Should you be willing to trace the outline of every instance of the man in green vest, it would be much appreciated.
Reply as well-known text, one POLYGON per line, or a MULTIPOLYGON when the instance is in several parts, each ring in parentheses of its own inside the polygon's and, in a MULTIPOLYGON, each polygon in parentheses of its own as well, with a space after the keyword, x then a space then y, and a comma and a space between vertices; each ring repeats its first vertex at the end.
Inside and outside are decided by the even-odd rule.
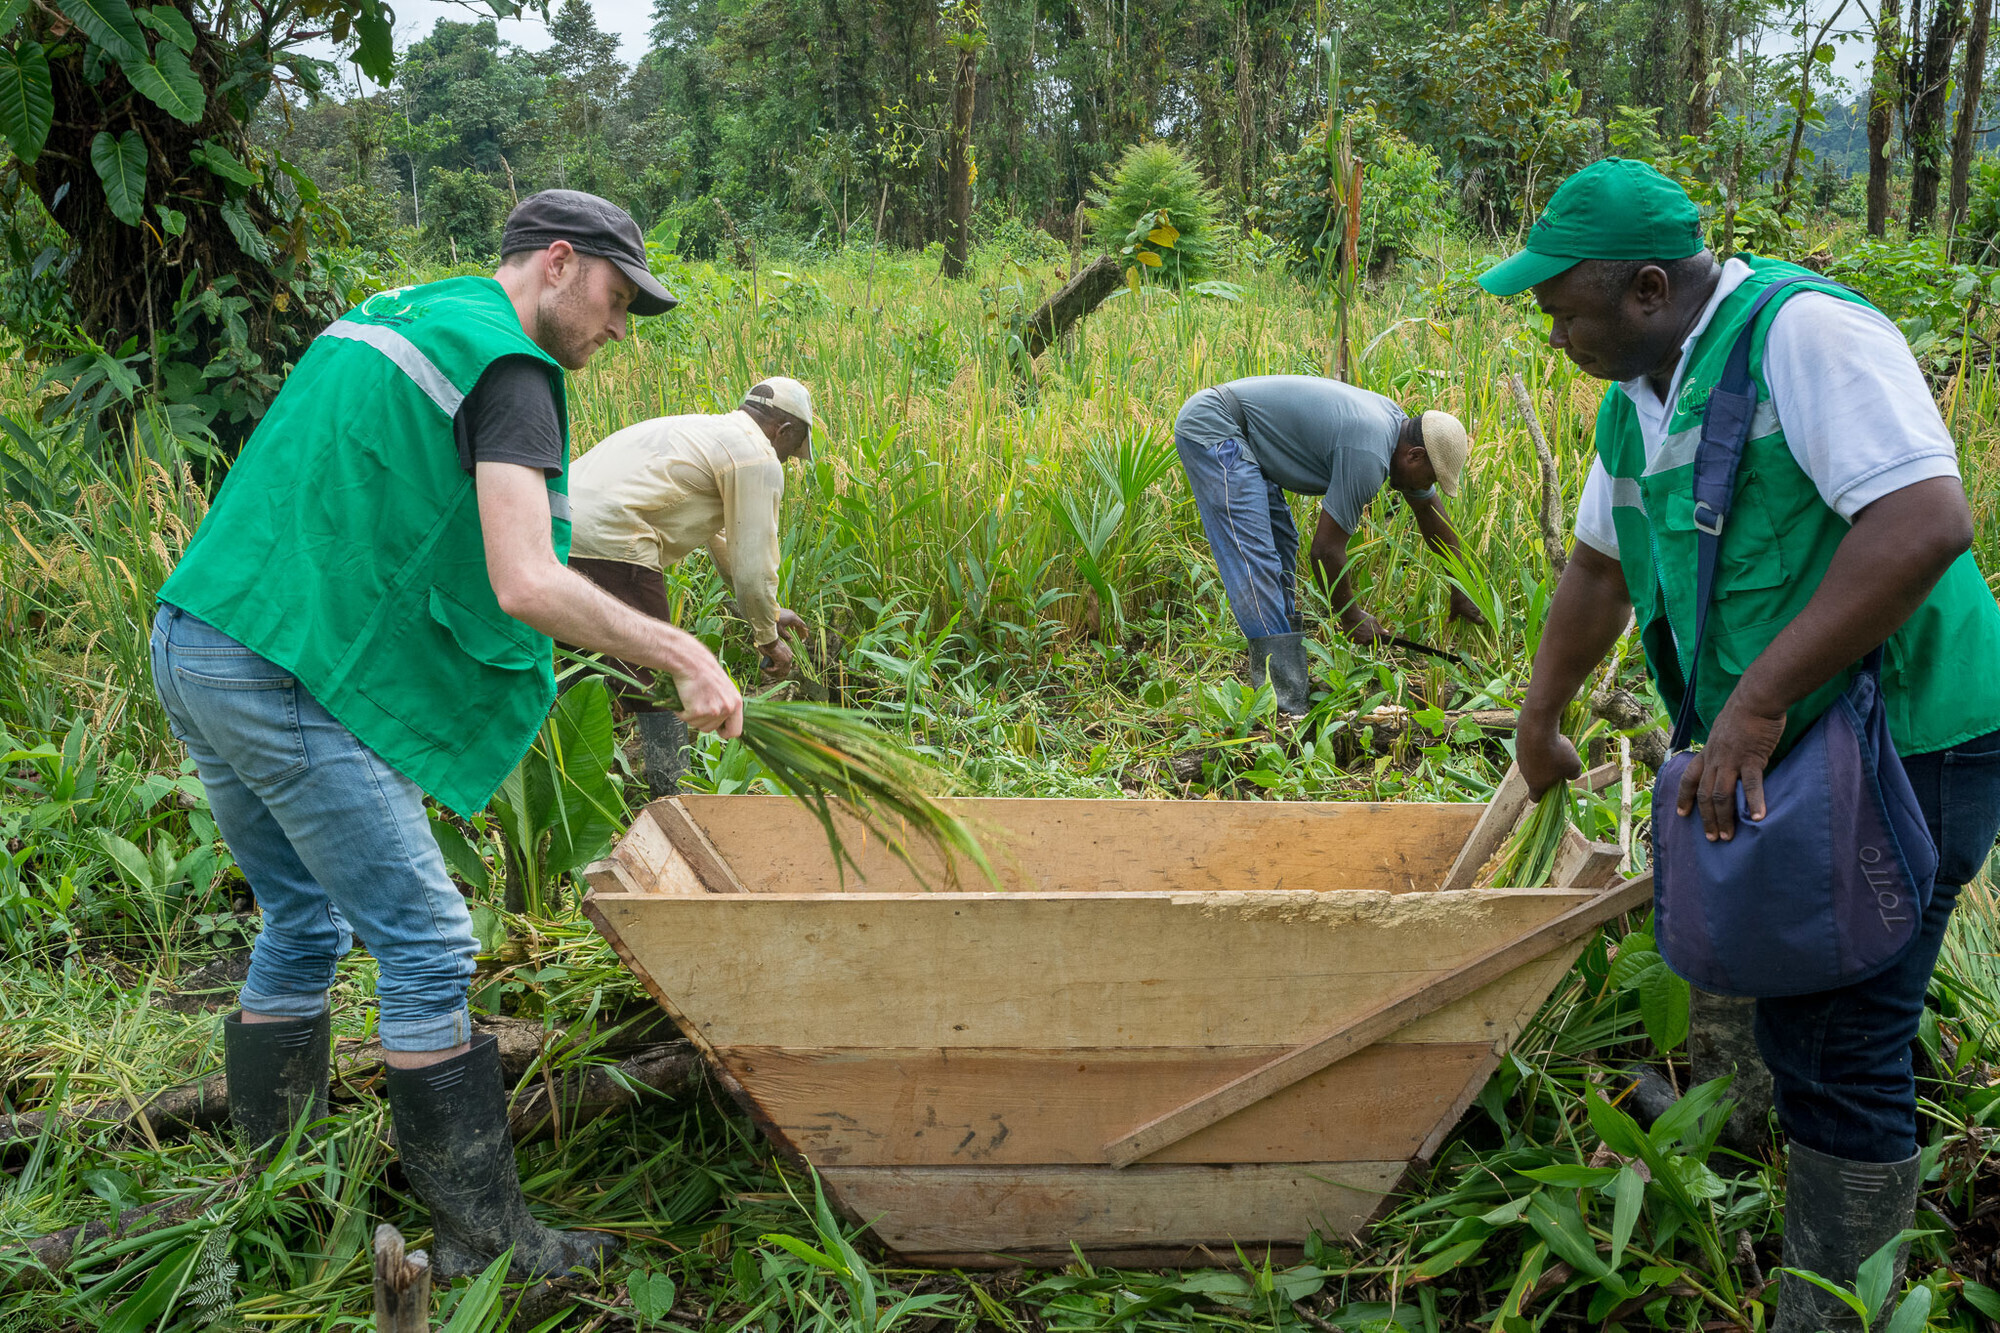
MULTIPOLYGON (((1982 866, 2000 820, 2000 612, 1969 552, 1973 526, 1952 443, 1913 357, 1896 327, 1855 293, 1821 279, 1785 288, 1763 307, 1752 330, 1751 367, 1759 398, 1721 551, 1695 690, 1702 750, 1678 792, 1678 815, 1698 813, 1711 840, 1733 836, 1739 788, 1750 819, 1764 817, 1763 773, 1822 712, 1870 649, 1885 646, 1882 682, 1891 730, 1940 850, 1936 892, 1916 948, 1889 971, 1835 992, 1756 1002, 1754 1028, 1790 1148, 1785 1264, 1851 1285, 1859 1264, 1910 1224, 1921 1181, 1911 1049, 1941 938, 1959 888, 1982 866)), ((1521 252, 1481 276, 1482 286, 1503 297, 1529 290, 1551 323, 1550 342, 1590 376, 1611 381, 1597 420, 1594 461, 1579 508, 1574 553, 1554 595, 1518 725, 1517 762, 1534 793, 1581 771, 1559 717, 1636 613, 1648 669, 1670 713, 1679 707, 1694 633, 1697 542, 1690 477, 1705 404, 1760 292, 1805 269, 1748 255, 1721 263, 1704 247, 1697 210, 1681 188, 1645 164, 1609 158, 1574 175, 1557 190, 1521 252)), ((1862 1320, 1827 1292, 1785 1275, 1773 1328, 1779 1333, 1862 1329, 1862 1320)))
POLYGON ((434 1268, 442 1279, 478 1272, 511 1246, 514 1279, 539 1279, 598 1261, 608 1238, 544 1228, 529 1215, 517 1181, 495 1038, 473 1033, 466 998, 476 950, 468 912, 430 834, 423 795, 464 817, 476 814, 529 748, 553 700, 552 637, 672 673, 690 726, 731 736, 741 729, 741 698, 716 659, 691 635, 632 610, 569 569, 568 437, 562 374, 628 331, 628 314, 661 314, 675 302, 647 269, 639 228, 622 210, 589 194, 554 190, 523 200, 506 223, 500 271, 379 294, 331 325, 305 352, 242 454, 178 567, 163 586, 151 644, 156 687, 174 731, 195 760, 215 818, 263 911, 239 1010, 223 1024, 232 1122, 254 1147, 325 1114, 330 1036, 327 991, 355 933, 373 954, 388 1095, 405 1172, 432 1212, 434 1268))

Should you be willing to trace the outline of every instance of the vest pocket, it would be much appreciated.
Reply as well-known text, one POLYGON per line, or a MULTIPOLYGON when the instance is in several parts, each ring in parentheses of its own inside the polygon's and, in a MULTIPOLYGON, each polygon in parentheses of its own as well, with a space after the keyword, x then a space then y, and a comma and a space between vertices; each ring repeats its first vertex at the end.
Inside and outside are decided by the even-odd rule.
POLYGON ((377 674, 356 684, 360 692, 445 756, 456 757, 511 721, 521 722, 524 739, 548 706, 538 669, 548 660, 547 641, 511 618, 504 626, 435 585, 388 636, 380 658, 404 667, 393 674, 377 674))

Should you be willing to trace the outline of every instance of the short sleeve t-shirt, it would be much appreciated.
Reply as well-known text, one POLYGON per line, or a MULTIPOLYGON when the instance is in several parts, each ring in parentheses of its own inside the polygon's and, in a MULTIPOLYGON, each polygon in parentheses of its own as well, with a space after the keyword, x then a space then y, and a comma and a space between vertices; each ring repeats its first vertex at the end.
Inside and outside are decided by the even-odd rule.
POLYGON ((1338 381, 1311 376, 1273 375, 1235 380, 1228 386, 1242 405, 1249 438, 1241 443, 1267 478, 1289 492, 1322 495, 1321 508, 1349 534, 1358 530, 1365 507, 1388 480, 1392 453, 1407 416, 1395 402, 1379 394, 1338 381))
MULTIPOLYGON (((1955 445, 1901 331, 1880 312, 1821 292, 1805 291, 1785 301, 1771 321, 1761 366, 1791 454, 1829 507, 1849 522, 1864 508, 1891 492, 1930 478, 1959 476, 1955 445)), ((1664 399, 1642 378, 1619 386, 1634 404, 1648 460, 1664 447, 1673 404, 1680 393, 1687 351, 1706 329, 1717 307, 1751 272, 1740 259, 1728 261, 1714 295, 1683 347, 1683 356, 1664 399)), ((1611 477, 1594 454, 1576 518, 1576 537, 1614 560, 1620 554, 1613 515, 1611 477)))
POLYGON ((488 366, 454 418, 454 432, 462 469, 471 473, 478 462, 512 463, 539 469, 550 479, 562 474, 566 460, 562 428, 548 365, 532 356, 503 356, 488 366))

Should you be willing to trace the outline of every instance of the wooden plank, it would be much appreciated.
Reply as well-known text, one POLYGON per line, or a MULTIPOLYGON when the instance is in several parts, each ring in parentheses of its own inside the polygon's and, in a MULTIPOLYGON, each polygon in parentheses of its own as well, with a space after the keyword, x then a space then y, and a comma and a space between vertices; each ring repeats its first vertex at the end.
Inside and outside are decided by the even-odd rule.
MULTIPOLYGON (((709 891, 668 837, 664 828, 649 807, 639 814, 628 831, 614 846, 610 857, 623 867, 626 879, 635 886, 633 891, 652 894, 700 894, 709 891)), ((618 891, 591 879, 592 889, 604 892, 618 891)))
MULTIPOLYGON (((1282 1052, 1282 1048, 1055 1050, 877 1050, 732 1047, 716 1052, 783 1136, 818 1167, 1096 1164, 1104 1142, 1141 1115, 1167 1109, 1282 1052)), ((1453 1122, 1493 1068, 1494 1043, 1377 1045, 1173 1145, 1154 1159, 1161 1162, 1240 1163, 1391 1159, 1413 1157, 1447 1115, 1453 1122)))
POLYGON ((1292 1050, 1140 1126, 1106 1145, 1106 1161, 1119 1168, 1134 1163, 1384 1038, 1417 1018, 1433 1013, 1499 979, 1553 949, 1580 939, 1607 921, 1650 900, 1652 885, 1650 873, 1575 907, 1518 938, 1453 968, 1448 975, 1429 977, 1292 1050))
POLYGON ((632 894, 651 891, 633 877, 622 860, 614 855, 590 863, 583 872, 585 880, 593 892, 632 894))
MULTIPOLYGON (((1266 892, 1234 894, 899 894, 591 895, 587 909, 714 1046, 984 1047, 1291 1046, 1365 1014, 1384 996, 1422 987, 1595 896, 1559 890, 1482 890, 1460 894, 1266 892)), ((1431 1041, 1506 1041, 1546 995, 1554 977, 1531 967, 1466 1000, 1422 1035, 1431 1041)))
POLYGON ((1616 844, 1589 841, 1572 827, 1554 864, 1551 882, 1562 887, 1583 889, 1608 887, 1615 882, 1623 857, 1622 849, 1616 844))
POLYGON ((1444 892, 1472 889, 1479 871, 1501 846, 1520 820, 1530 802, 1527 784, 1516 766, 1511 765, 1440 883, 1444 892))
MULTIPOLYGON (((945 802, 972 825, 1006 890, 1075 892, 1153 890, 1174 892, 1257 889, 1372 890, 1402 893, 1434 890, 1483 807, 1470 803, 1345 803, 1139 800, 1060 800, 985 798, 945 802)), ((746 887, 754 891, 841 891, 821 828, 801 806, 785 797, 688 794, 679 802, 746 887)), ((921 887, 881 840, 856 829, 847 841, 861 867, 845 881, 847 890, 910 891, 921 887)), ((944 884, 933 857, 920 849, 915 854, 932 884, 944 884)))
MULTIPOLYGON (((1174 1248, 1133 1246, 1084 1248, 1084 1258, 1096 1267, 1141 1269, 1238 1268, 1241 1263, 1234 1249, 1198 1245, 1174 1248)), ((900 1253, 896 1259, 906 1266, 941 1269, 970 1269, 1063 1268, 1075 1262, 1076 1254, 1072 1250, 1029 1249, 992 1253, 900 1253)), ((1304 1261, 1303 1245, 1295 1243, 1246 1245, 1245 1254, 1252 1263, 1280 1269, 1296 1266, 1304 1261)))
MULTIPOLYGON (((640 822, 647 816, 704 890, 714 893, 743 893, 748 891, 701 828, 691 817, 679 798, 666 798, 649 803, 640 822)), ((796 806, 789 798, 775 798, 796 806)))
POLYGON ((1372 1163, 1349 1162, 1227 1166, 1165 1165, 1118 1171, 1086 1167, 975 1168, 957 1167, 836 1167, 820 1174, 853 1216, 868 1221, 881 1241, 895 1251, 995 1253, 1024 1249, 1055 1252, 1073 1243, 1086 1247, 1182 1248, 1206 1245, 1226 1254, 1235 1244, 1300 1243, 1314 1230, 1326 1235, 1352 1235, 1401 1179, 1404 1161, 1372 1163))

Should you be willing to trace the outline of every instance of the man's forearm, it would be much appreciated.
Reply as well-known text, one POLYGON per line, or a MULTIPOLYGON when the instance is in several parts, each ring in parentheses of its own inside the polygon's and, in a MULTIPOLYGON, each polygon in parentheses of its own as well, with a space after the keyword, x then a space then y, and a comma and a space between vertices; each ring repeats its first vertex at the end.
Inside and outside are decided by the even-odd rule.
POLYGON ((1444 510, 1435 500, 1427 497, 1423 499, 1410 499, 1409 503, 1420 531, 1427 543, 1433 550, 1457 554, 1460 550, 1459 537, 1444 510))
POLYGON ((565 566, 552 562, 502 603, 504 611, 552 638, 584 649, 650 666, 672 670, 707 652, 698 640, 675 627, 638 612, 565 566))
POLYGON ((1542 633, 1519 723, 1521 730, 1558 729, 1562 713, 1625 630, 1632 609, 1619 562, 1579 541, 1559 582, 1542 633))
POLYGON ((1351 589, 1345 551, 1325 552, 1314 550, 1311 555, 1317 582, 1328 599, 1331 609, 1343 625, 1351 626, 1367 614, 1359 605, 1351 589))
POLYGON ((1934 478, 1891 493, 1863 509, 1838 547, 1817 590, 1802 611, 1784 627, 1746 671, 1735 689, 1743 705, 1756 715, 1776 717, 1882 643, 1919 608, 1948 568, 1972 542, 1971 517, 1956 478, 1934 478))

